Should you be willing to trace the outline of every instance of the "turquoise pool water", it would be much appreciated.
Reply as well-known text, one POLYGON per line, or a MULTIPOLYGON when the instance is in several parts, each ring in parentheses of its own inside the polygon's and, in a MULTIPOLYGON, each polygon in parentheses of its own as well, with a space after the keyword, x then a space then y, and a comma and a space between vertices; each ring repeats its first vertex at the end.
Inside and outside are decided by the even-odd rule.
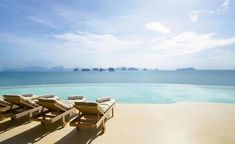
POLYGON ((49 94, 54 94, 64 99, 71 95, 81 95, 85 96, 89 100, 94 100, 98 97, 106 96, 110 96, 116 99, 120 103, 171 103, 187 101, 194 102, 204 102, 227 103, 235 103, 235 87, 225 86, 215 86, 193 85, 169 84, 163 84, 141 83, 97 83, 93 84, 74 84, 52 85, 37 85, 31 86, 9 87, 0 87, 0 95, 7 94, 12 94, 33 93, 38 95, 49 94))

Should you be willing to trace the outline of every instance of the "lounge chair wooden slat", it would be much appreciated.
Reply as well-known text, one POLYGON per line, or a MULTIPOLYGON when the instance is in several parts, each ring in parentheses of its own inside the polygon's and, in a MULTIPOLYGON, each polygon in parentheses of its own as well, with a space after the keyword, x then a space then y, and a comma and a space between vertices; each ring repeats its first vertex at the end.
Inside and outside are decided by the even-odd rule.
POLYGON ((55 123, 53 122, 60 120, 58 119, 63 119, 64 117, 68 115, 76 112, 76 110, 77 109, 73 108, 69 110, 68 110, 63 113, 52 119, 52 123, 55 123))

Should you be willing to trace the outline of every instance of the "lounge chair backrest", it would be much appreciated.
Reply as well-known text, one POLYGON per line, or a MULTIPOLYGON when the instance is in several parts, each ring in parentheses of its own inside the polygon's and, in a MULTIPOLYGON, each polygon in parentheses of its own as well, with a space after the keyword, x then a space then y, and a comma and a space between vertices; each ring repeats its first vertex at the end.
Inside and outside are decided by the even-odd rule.
POLYGON ((101 106, 96 102, 75 102, 75 106, 78 110, 84 114, 104 114, 104 112, 101 106))
POLYGON ((9 102, 16 105, 23 107, 28 107, 33 108, 37 106, 38 106, 35 102, 30 99, 26 97, 24 97, 20 95, 3 95, 5 101, 9 102))
POLYGON ((39 98, 37 103, 42 106, 48 109, 56 111, 65 111, 70 108, 71 107, 69 107, 66 105, 62 103, 56 99, 41 98, 39 98))
POLYGON ((10 103, 5 101, 2 99, 0 99, 0 106, 2 107, 11 106, 11 104, 10 103))

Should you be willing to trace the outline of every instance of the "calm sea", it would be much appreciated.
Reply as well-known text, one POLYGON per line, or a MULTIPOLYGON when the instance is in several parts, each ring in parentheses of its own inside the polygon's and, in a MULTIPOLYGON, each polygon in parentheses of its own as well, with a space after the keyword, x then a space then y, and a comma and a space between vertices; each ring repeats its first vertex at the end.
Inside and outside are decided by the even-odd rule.
POLYGON ((235 103, 235 71, 146 71, 139 72, 0 72, 0 95, 14 93, 12 94, 32 93, 37 95, 54 94, 65 100, 68 96, 75 95, 83 95, 89 100, 94 100, 99 97, 110 96, 116 99, 120 103, 170 103, 186 101, 195 102, 205 102, 228 103, 235 103))
POLYGON ((126 72, 0 72, 0 87, 9 86, 31 85, 48 84, 69 84, 90 83, 150 83, 173 84, 181 84, 204 85, 212 85, 231 86, 235 86, 235 70, 199 70, 195 71, 148 71, 126 72))

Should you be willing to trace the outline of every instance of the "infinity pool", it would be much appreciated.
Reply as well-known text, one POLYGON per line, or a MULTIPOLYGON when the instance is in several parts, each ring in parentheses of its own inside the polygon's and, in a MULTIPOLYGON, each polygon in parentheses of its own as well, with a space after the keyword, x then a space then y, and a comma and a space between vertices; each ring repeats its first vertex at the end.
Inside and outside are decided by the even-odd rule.
POLYGON ((32 93, 37 95, 50 94, 54 94, 58 96, 63 99, 67 99, 67 96, 74 95, 81 95, 85 96, 89 100, 94 100, 98 97, 106 96, 110 96, 116 99, 120 103, 147 103, 145 104, 154 103, 171 103, 187 101, 192 102, 204 102, 227 103, 235 103, 235 87, 220 86, 188 85, 164 84, 153 84, 145 83, 147 84, 123 83, 117 83, 113 84, 107 83, 98 83, 94 84, 77 84, 55 85, 36 85, 32 86, 10 87, 0 87, 0 95, 7 94, 13 94, 32 93))

